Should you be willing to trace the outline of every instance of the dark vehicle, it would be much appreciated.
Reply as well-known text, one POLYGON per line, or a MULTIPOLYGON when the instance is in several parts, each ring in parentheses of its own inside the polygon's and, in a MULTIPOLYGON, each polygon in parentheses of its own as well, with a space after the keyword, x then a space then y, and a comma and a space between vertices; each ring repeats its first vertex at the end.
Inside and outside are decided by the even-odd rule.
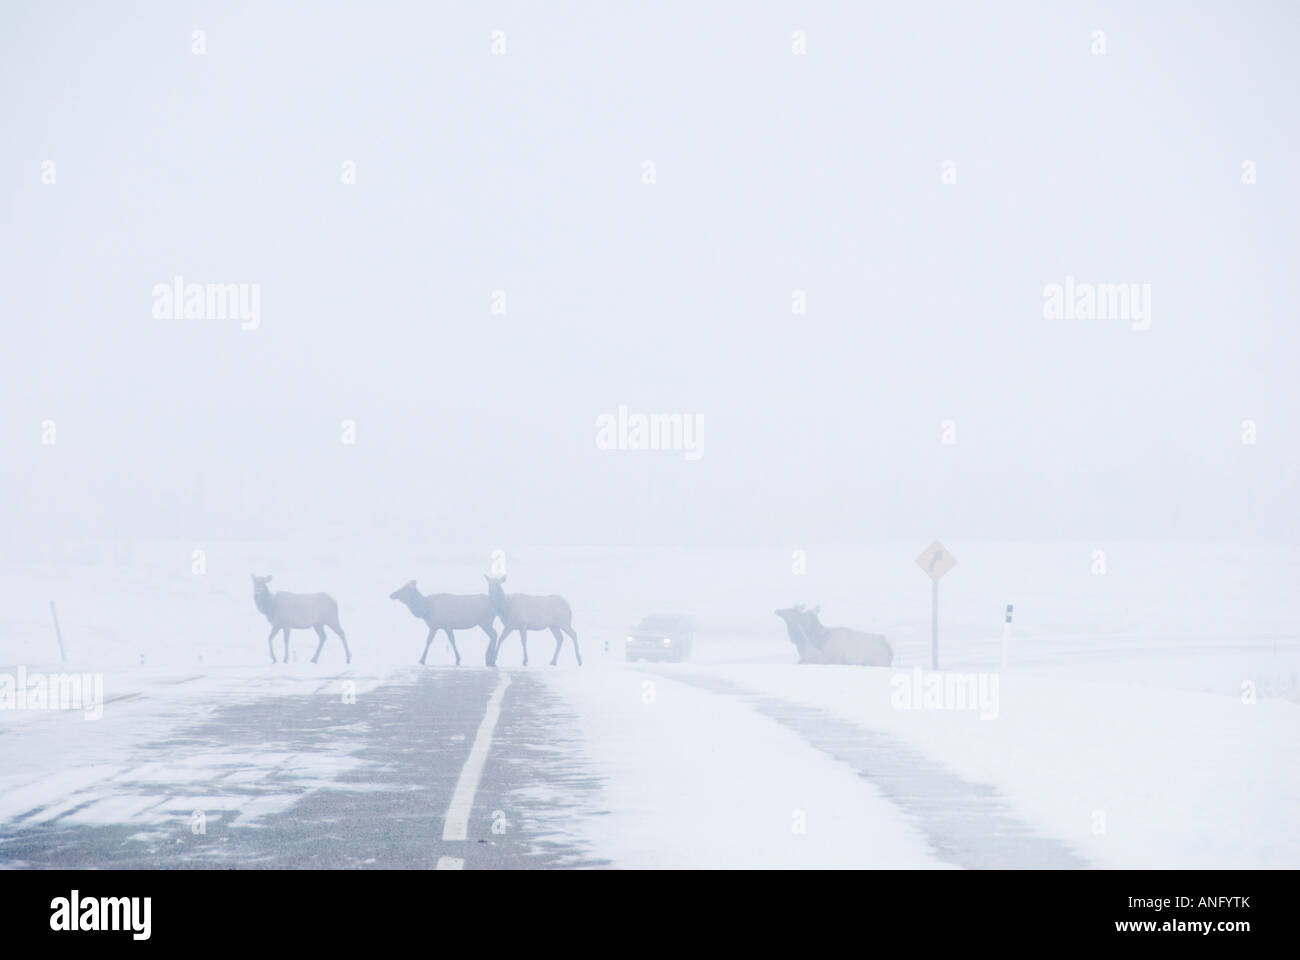
POLYGON ((690 655, 693 642, 693 625, 688 617, 677 615, 651 615, 643 619, 630 633, 626 641, 626 657, 627 661, 645 660, 679 662, 686 660, 690 655))

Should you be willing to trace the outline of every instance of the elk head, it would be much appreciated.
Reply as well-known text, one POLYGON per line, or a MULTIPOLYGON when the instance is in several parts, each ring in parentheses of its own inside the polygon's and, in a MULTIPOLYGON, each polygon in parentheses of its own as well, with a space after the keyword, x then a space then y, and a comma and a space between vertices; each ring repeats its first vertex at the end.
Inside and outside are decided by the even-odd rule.
POLYGON ((814 645, 820 647, 827 630, 819 620, 820 605, 811 610, 802 610, 799 616, 800 626, 805 637, 814 645))
POLYGON ((408 605, 418 600, 420 596, 415 580, 413 579, 408 581, 389 595, 391 599, 402 601, 408 605))
POLYGON ((272 578, 271 575, 260 577, 254 574, 250 574, 252 580, 255 605, 261 612, 268 613, 271 598, 269 589, 267 585, 272 578))
POLYGON ((506 599, 502 585, 506 579, 506 575, 495 577, 485 574, 485 579, 488 585, 488 591, 493 610, 500 616, 504 609, 506 599))
POLYGON ((780 617, 788 624, 797 624, 797 619, 802 613, 802 605, 794 607, 776 610, 775 614, 780 617))

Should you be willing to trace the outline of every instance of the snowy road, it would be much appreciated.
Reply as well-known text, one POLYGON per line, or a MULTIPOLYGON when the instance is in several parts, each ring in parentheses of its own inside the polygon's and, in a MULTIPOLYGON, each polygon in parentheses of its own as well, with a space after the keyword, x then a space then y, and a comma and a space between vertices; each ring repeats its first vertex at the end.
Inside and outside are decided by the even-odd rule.
POLYGON ((295 664, 289 670, 134 678, 139 690, 120 694, 93 723, 76 714, 47 714, 4 728, 0 742, 12 760, 0 809, 0 860, 13 867, 383 867, 463 869, 562 866, 944 866, 920 830, 856 771, 731 696, 635 669, 573 670, 402 667, 380 678, 295 664))
MULTIPOLYGON (((63 725, 61 735, 124 757, 120 766, 94 762, 55 774, 56 762, 10 794, 4 808, 13 815, 0 826, 0 859, 11 866, 344 868, 529 867, 594 864, 582 845, 552 836, 547 824, 565 819, 567 807, 596 786, 566 755, 564 735, 535 722, 551 698, 542 683, 522 674, 503 691, 499 720, 487 734, 481 772, 471 786, 463 839, 444 839, 447 821, 454 819, 459 779, 469 760, 498 676, 484 669, 401 669, 351 702, 348 672, 324 679, 301 676, 293 694, 235 694, 228 683, 182 701, 136 697, 131 717, 114 717, 110 706, 102 723, 84 722, 77 715, 42 717, 42 723, 63 725), (135 742, 119 743, 122 723, 150 732, 135 742), (203 719, 170 724, 189 712, 203 719)), ((0 738, 7 750, 25 731, 9 729, 0 738)))
POLYGON ((1294 765, 1243 761, 1233 746, 1249 738, 1259 756, 1288 756, 1298 735, 1296 705, 1278 699, 1247 706, 1229 695, 1093 682, 1027 671, 1004 675, 996 718, 969 710, 899 711, 890 693, 907 672, 767 663, 629 665, 599 654, 585 668, 315 665, 215 668, 200 672, 122 670, 106 675, 103 718, 58 711, 8 712, 0 726, 0 865, 11 867, 523 868, 538 867, 944 868, 1138 866, 1295 866, 1300 859, 1293 824, 1300 788, 1294 765))

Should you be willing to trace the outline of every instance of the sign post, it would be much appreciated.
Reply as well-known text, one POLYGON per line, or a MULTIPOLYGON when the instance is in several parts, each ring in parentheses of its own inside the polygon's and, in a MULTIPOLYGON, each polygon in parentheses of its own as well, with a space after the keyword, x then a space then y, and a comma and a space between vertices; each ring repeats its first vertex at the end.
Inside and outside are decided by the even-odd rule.
POLYGON ((938 643, 938 592, 939 580, 958 562, 937 539, 916 558, 916 563, 932 580, 932 624, 931 639, 932 669, 937 670, 939 666, 938 643))
POLYGON ((938 578, 934 578, 932 582, 931 652, 932 656, 932 669, 937 671, 939 666, 938 657, 938 607, 939 585, 938 578))

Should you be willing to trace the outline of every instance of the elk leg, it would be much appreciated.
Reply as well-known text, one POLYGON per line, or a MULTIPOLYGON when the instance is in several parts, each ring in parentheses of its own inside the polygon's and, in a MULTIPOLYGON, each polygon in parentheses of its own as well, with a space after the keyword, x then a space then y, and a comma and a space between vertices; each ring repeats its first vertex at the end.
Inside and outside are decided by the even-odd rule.
POLYGON ((273 627, 268 637, 268 645, 272 662, 274 664, 278 662, 275 656, 274 649, 274 638, 276 634, 281 629, 278 627, 273 627))
POLYGON ((557 627, 551 627, 550 630, 556 640, 556 647, 550 665, 555 666, 557 663, 558 657, 562 647, 564 639, 563 635, 557 627))
POLYGON ((284 661, 287 665, 289 661, 290 629, 288 626, 283 628, 284 650, 284 661))
POLYGON ((435 630, 430 627, 426 642, 426 646, 420 658, 419 662, 422 666, 425 664, 427 655, 435 635, 435 630))
POLYGON ((334 623, 329 626, 337 633, 344 647, 345 653, 345 663, 350 664, 350 651, 345 634, 341 627, 336 619, 334 623))
POLYGON ((519 631, 521 639, 521 644, 523 651, 523 666, 528 666, 528 660, 526 643, 527 639, 527 630, 520 626, 519 631))
POLYGON ((491 624, 479 626, 489 635, 489 642, 485 656, 485 665, 490 666, 495 666, 496 655, 497 651, 496 648, 498 640, 494 629, 491 624))
POLYGON ((453 631, 449 628, 444 627, 444 631, 446 632, 455 656, 455 662, 458 667, 460 664, 460 658, 453 631))
POLYGON ((564 627, 563 630, 572 640, 578 665, 582 666, 582 660, 579 648, 578 641, 576 634, 570 627, 564 627))
POLYGON ((311 661, 313 664, 317 663, 320 654, 326 642, 326 635, 323 625, 317 624, 314 628, 319 638, 318 647, 311 661))

